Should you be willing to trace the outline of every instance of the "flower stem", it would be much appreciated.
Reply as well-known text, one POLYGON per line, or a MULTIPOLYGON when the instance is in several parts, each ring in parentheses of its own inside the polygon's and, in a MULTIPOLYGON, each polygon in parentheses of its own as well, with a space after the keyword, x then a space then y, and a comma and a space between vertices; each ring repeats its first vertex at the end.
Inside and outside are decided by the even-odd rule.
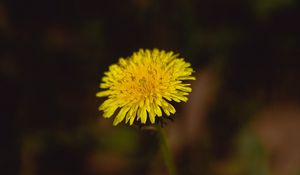
POLYGON ((159 133, 160 143, 160 147, 164 160, 169 172, 169 175, 177 175, 176 169, 174 164, 173 157, 172 157, 170 148, 168 144, 166 134, 162 127, 157 127, 157 129, 159 133))

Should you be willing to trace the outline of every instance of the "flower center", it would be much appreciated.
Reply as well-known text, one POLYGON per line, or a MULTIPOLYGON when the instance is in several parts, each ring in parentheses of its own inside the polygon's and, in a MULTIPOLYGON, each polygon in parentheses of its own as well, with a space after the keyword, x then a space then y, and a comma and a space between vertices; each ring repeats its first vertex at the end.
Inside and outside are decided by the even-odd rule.
POLYGON ((150 78, 152 77, 147 77, 147 78, 143 76, 143 78, 142 76, 140 80, 139 78, 138 87, 138 91, 139 91, 141 96, 146 97, 152 96, 155 93, 156 89, 157 86, 155 81, 152 81, 154 80, 150 78))
POLYGON ((135 101, 145 100, 146 98, 155 99, 161 91, 163 89, 162 84, 162 80, 163 80, 162 76, 159 71, 155 70, 152 68, 146 68, 142 66, 137 70, 135 71, 139 73, 137 73, 129 71, 127 72, 127 76, 124 77, 122 85, 124 85, 120 88, 124 89, 126 94, 123 95, 127 96, 125 97, 135 101))

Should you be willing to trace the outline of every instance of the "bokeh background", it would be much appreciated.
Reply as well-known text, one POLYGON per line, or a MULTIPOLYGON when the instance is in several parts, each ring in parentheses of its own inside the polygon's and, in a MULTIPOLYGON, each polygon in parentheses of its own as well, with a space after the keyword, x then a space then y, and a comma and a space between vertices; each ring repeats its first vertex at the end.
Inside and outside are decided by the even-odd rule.
POLYGON ((193 82, 193 90, 188 103, 176 105, 177 111, 174 121, 165 126, 179 175, 300 175, 300 62, 300 0, 229 0, 225 1, 213 0, 116 0, 108 1, 76 0, 1 0, 0 5, 0 55, 1 105, 0 139, 1 139, 0 159, 1 175, 160 175, 167 174, 166 166, 159 151, 157 136, 154 132, 124 125, 112 126, 112 120, 103 119, 97 109, 102 100, 95 97, 101 77, 109 65, 117 61, 120 56, 128 56, 140 48, 157 48, 178 53, 193 65, 196 71, 197 80, 193 82))

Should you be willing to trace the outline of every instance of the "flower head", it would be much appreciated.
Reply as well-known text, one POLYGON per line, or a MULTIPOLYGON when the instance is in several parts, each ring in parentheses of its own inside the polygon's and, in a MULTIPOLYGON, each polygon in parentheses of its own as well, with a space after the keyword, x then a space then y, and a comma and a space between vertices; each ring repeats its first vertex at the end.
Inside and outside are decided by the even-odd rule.
POLYGON ((159 51, 158 49, 148 50, 141 49, 137 52, 133 53, 133 55, 125 59, 124 58, 120 58, 118 63, 110 66, 108 71, 103 74, 105 74, 99 87, 105 90, 96 93, 96 97, 108 97, 98 109, 104 111, 103 117, 110 118, 115 113, 117 113, 114 120, 113 125, 117 125, 125 119, 125 122, 131 125, 136 121, 140 121, 140 123, 145 124, 149 120, 154 125, 156 117, 162 117, 163 112, 168 116, 175 113, 175 108, 167 101, 172 101, 179 102, 188 100, 187 96, 192 90, 189 83, 183 83, 184 80, 195 80, 195 77, 191 76, 193 70, 190 63, 185 62, 183 58, 178 58, 178 54, 174 54, 171 52, 159 51))

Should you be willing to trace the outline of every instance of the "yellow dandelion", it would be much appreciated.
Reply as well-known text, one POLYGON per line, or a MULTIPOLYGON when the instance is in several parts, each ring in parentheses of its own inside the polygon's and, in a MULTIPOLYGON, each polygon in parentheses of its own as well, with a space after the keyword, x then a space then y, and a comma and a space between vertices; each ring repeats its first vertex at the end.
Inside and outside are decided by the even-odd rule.
POLYGON ((140 121, 140 123, 145 124, 148 118, 153 125, 155 122, 155 117, 163 117, 163 112, 168 116, 175 113, 175 108, 167 101, 172 101, 179 102, 188 100, 187 96, 192 90, 189 83, 183 83, 184 80, 195 80, 195 77, 192 76, 193 70, 190 63, 185 62, 183 58, 178 58, 178 54, 174 54, 171 52, 159 51, 158 49, 148 50, 141 49, 137 52, 133 53, 133 55, 125 59, 124 58, 120 58, 118 63, 110 66, 108 71, 103 74, 105 74, 99 87, 105 90, 96 93, 96 97, 108 97, 98 109, 103 112, 103 118, 110 118, 115 113, 116 113, 113 125, 117 125, 125 119, 125 122, 131 125, 136 121, 140 121))

